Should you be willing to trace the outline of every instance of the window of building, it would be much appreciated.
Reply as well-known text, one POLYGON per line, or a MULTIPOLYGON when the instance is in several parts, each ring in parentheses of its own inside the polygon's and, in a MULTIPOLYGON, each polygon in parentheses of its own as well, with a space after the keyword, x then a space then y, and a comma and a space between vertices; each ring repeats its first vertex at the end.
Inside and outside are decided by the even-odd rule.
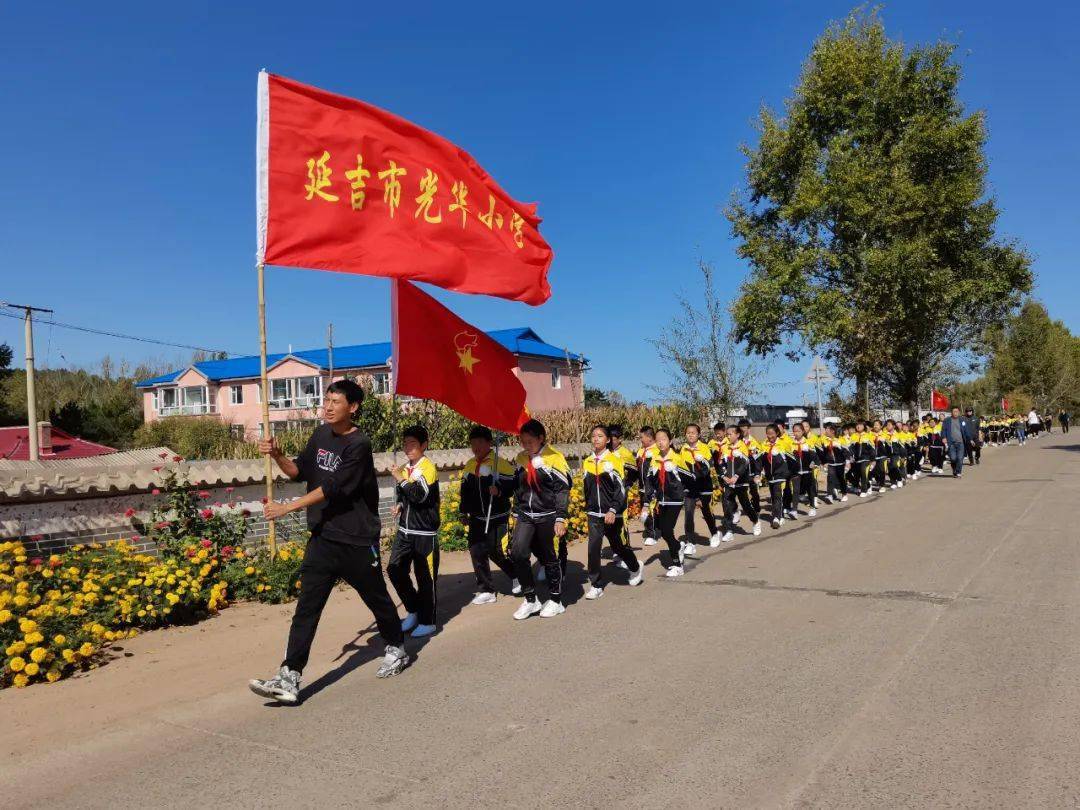
POLYGON ((561 369, 558 367, 553 367, 551 373, 551 381, 553 389, 561 389, 561 384, 562 380, 561 369))
POLYGON ((242 405, 244 400, 243 395, 243 386, 238 384, 229 385, 230 399, 230 404, 235 406, 238 405, 242 405))
POLYGON ((232 438, 238 440, 244 440, 246 437, 245 425, 241 425, 233 424, 229 426, 230 433, 232 438))
POLYGON ((389 372, 378 372, 371 375, 373 389, 373 393, 378 394, 389 394, 391 390, 391 380, 389 372))
POLYGON ((322 378, 317 376, 302 377, 270 380, 271 407, 283 409, 319 407, 322 402, 322 378))

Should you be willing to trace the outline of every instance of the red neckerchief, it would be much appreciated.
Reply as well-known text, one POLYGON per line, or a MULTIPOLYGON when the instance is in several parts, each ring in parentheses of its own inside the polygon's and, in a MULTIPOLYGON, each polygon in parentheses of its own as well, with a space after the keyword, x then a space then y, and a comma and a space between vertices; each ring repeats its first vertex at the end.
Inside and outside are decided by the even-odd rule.
POLYGON ((538 476, 536 468, 532 465, 532 457, 530 457, 525 468, 527 485, 539 493, 540 488, 538 476))
POLYGON ((660 488, 662 491, 666 491, 666 479, 667 475, 666 466, 666 459, 663 455, 659 457, 660 464, 658 474, 658 479, 660 488))

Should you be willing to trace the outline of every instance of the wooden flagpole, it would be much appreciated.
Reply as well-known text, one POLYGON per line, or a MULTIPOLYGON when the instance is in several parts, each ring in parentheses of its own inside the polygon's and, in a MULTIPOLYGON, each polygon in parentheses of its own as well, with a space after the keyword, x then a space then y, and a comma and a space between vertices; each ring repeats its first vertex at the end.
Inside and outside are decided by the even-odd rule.
MULTIPOLYGON (((262 416, 262 434, 264 439, 272 438, 269 411, 269 397, 267 367, 267 346, 266 329, 264 265, 260 262, 257 266, 258 290, 258 315, 259 321, 261 396, 262 416)), ((264 458, 264 467, 267 504, 274 501, 273 473, 273 460, 267 454, 264 458)), ((271 519, 268 523, 268 543, 271 556, 276 558, 276 523, 271 519)))

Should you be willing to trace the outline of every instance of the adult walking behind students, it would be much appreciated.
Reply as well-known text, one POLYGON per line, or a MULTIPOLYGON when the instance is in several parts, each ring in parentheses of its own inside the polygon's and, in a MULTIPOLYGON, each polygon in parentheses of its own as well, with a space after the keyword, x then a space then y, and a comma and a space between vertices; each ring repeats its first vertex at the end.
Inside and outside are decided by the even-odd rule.
POLYGON ((379 556, 380 521, 378 515, 378 490, 370 441, 351 423, 364 397, 363 390, 353 381, 341 380, 328 386, 324 403, 324 424, 316 429, 298 458, 289 460, 270 437, 259 442, 259 451, 270 456, 289 478, 307 483, 308 494, 288 503, 271 502, 264 507, 267 519, 278 519, 291 512, 306 509, 310 536, 299 574, 301 584, 288 639, 286 656, 277 674, 268 679, 252 679, 248 686, 258 695, 287 703, 298 702, 301 674, 307 662, 319 619, 337 579, 342 579, 355 589, 373 614, 386 646, 384 659, 376 674, 381 679, 401 672, 409 663, 397 610, 387 591, 379 556))
POLYGON ((958 407, 953 407, 950 416, 943 421, 942 434, 946 442, 949 461, 952 467, 952 476, 958 478, 962 476, 962 469, 967 446, 970 441, 970 435, 968 431, 967 422, 962 418, 958 407))

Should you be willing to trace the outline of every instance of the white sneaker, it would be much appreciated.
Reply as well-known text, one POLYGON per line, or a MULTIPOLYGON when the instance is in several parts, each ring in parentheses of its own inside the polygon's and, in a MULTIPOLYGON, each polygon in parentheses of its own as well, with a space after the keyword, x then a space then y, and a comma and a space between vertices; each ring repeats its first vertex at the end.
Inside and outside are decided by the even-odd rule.
POLYGON ((418 624, 410 634, 411 637, 418 638, 429 636, 435 633, 437 629, 435 625, 418 624))
POLYGON ((734 513, 732 517, 732 523, 737 524, 741 519, 742 515, 741 510, 737 509, 734 513))
POLYGON ((478 592, 474 597, 471 602, 472 605, 483 605, 495 603, 497 601, 497 597, 495 593, 487 592, 478 592))
POLYGON ((643 545, 648 546, 652 546, 657 544, 657 539, 652 537, 647 537, 643 539, 643 545))
POLYGON ((685 572, 682 566, 673 566, 667 569, 666 576, 669 578, 673 578, 683 576, 685 572))
POLYGON ((890 485, 890 489, 895 490, 897 489, 897 483, 896 485, 895 483, 890 485))
POLYGON ((406 617, 401 622, 401 628, 403 633, 409 632, 419 624, 418 615, 414 613, 407 613, 406 617))
POLYGON ((512 581, 511 591, 512 595, 516 596, 520 596, 522 592, 522 587, 518 579, 514 578, 512 581))
POLYGON ((616 566, 624 570, 629 570, 628 566, 621 557, 616 560, 616 566))
POLYGON ((722 542, 726 543, 730 542, 733 538, 733 532, 729 530, 724 533, 721 538, 722 542))
POLYGON ((710 539, 709 547, 715 548, 719 546, 721 541, 721 533, 718 531, 714 533, 710 539))
POLYGON ((761 533, 762 529, 761 525, 760 520, 754 524, 753 529, 753 535, 758 537, 761 533))
POLYGON ((696 545, 692 542, 686 542, 683 547, 684 557, 696 557, 697 553, 696 545))
POLYGON ((808 516, 813 517, 817 515, 817 509, 815 508, 811 508, 808 513, 808 516))
POLYGON ((771 522, 771 524, 774 529, 778 529, 782 524, 781 519, 774 517, 771 522))
POLYGON ((863 498, 867 497, 869 493, 865 492, 860 492, 858 496, 858 497, 863 498))
POLYGON ((593 586, 586 593, 584 598, 588 600, 596 600, 602 597, 604 593, 604 589, 593 586))
POLYGON ((524 600, 521 606, 517 609, 513 615, 514 620, 523 620, 528 618, 541 612, 542 607, 539 601, 534 601, 524 600))
POLYGON ((847 502, 848 500, 848 495, 844 494, 840 499, 840 502, 847 502))
POLYGON ((899 481, 896 485, 895 484, 896 488, 903 488, 905 484, 904 485, 904 481, 899 481))
POLYGON ((789 510, 787 513, 787 517, 792 520, 797 520, 799 516, 797 510, 789 510))
POLYGON ((639 562, 639 566, 637 572, 632 574, 628 582, 628 585, 633 586, 637 586, 643 584, 644 572, 644 565, 639 562))
POLYGON ((539 613, 541 618, 549 618, 557 616, 565 612, 565 607, 560 603, 549 599, 543 606, 539 613))

